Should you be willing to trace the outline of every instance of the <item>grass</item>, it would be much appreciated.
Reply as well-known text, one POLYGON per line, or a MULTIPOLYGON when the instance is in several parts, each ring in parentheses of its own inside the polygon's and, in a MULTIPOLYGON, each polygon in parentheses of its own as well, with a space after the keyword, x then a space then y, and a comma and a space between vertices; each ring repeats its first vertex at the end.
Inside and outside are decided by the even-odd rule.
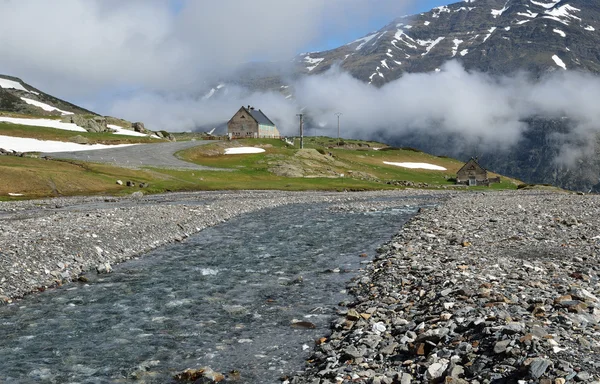
MULTIPOLYGON (((149 183, 148 188, 143 189, 144 193, 159 193, 172 191, 223 190, 243 190, 247 189, 303 191, 308 190, 352 191, 394 189, 400 188, 386 183, 403 180, 427 184, 430 188, 453 187, 452 179, 463 163, 453 159, 407 150, 373 151, 362 142, 346 140, 345 148, 332 147, 322 144, 330 142, 328 138, 316 138, 316 140, 305 140, 305 148, 322 148, 325 155, 310 153, 308 158, 298 156, 299 150, 279 140, 269 139, 249 139, 232 142, 218 142, 182 151, 177 156, 201 165, 224 169, 228 171, 150 169, 136 170, 101 164, 72 161, 47 160, 35 158, 0 156, 0 167, 0 199, 16 199, 7 193, 23 193, 25 198, 66 195, 101 194, 121 195, 131 193, 141 189, 117 185, 116 180, 149 183), (274 174, 271 169, 279 164, 303 165, 311 177, 285 177, 274 174), (427 162, 445 167, 449 171, 414 170, 384 164, 383 161, 396 162, 427 162), (241 155, 223 155, 223 149, 234 145, 251 146, 263 146, 265 153, 241 155)), ((78 134, 49 128, 34 128, 38 138, 78 134)), ((478 190, 501 189, 515 189, 518 182, 502 177, 503 183, 493 185, 489 188, 481 187, 463 188, 478 190)), ((0 124, 0 134, 4 134, 3 129, 18 131, 23 129, 30 132, 30 127, 0 124)), ((87 134, 100 140, 108 134, 87 134)), ((370 147, 382 147, 382 144, 370 142, 370 147)))

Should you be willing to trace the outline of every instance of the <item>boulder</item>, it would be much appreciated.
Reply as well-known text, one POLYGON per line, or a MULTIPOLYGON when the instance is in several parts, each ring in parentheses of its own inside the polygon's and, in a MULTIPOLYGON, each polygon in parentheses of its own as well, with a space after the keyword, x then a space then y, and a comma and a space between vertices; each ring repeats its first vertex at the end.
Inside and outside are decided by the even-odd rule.
POLYGON ((112 268, 110 264, 110 263, 106 262, 108 263, 103 263, 98 265, 96 268, 97 273, 100 274, 107 274, 112 272, 112 268))
POLYGON ((140 122, 133 122, 132 125, 133 130, 140 133, 147 133, 147 131, 144 125, 144 123, 140 122))

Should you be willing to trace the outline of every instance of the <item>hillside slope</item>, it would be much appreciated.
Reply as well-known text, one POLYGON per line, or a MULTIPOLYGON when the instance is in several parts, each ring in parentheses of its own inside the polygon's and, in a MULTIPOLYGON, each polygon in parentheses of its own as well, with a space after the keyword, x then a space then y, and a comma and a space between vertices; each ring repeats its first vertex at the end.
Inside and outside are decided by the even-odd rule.
POLYGON ((96 113, 55 97, 37 89, 26 83, 19 78, 5 75, 0 75, 0 111, 17 113, 34 116, 57 116, 74 114, 97 115, 96 113))

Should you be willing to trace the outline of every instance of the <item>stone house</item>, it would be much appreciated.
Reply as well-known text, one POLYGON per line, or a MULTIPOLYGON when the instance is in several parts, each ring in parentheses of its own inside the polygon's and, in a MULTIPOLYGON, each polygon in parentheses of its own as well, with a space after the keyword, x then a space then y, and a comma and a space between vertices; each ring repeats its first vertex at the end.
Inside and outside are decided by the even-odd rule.
POLYGON ((500 183, 500 177, 493 178, 489 178, 488 171, 479 164, 476 159, 472 158, 457 172, 457 184, 461 184, 471 186, 488 186, 492 183, 500 183))
POLYGON ((250 106, 246 107, 242 106, 234 116, 228 121, 228 136, 230 139, 249 138, 280 138, 280 134, 276 126, 260 109, 258 110, 250 106))

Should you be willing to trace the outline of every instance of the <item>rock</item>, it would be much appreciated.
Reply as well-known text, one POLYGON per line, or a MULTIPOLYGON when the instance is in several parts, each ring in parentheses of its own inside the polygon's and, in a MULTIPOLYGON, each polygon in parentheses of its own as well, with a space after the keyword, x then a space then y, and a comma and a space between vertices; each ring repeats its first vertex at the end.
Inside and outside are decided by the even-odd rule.
POLYGON ((73 115, 67 115, 62 117, 62 121, 68 123, 72 123, 87 130, 89 132, 108 132, 111 130, 107 127, 107 123, 105 118, 101 116, 97 116, 89 117, 83 115, 75 114, 73 115))
POLYGON ((136 185, 136 183, 132 181, 129 181, 129 179, 126 183, 127 186, 130 187, 135 187, 136 185))
POLYGON ((118 185, 123 185, 123 181, 121 180, 117 180, 116 183, 118 185))
POLYGON ((575 380, 580 382, 585 381, 587 381, 591 379, 591 374, 585 371, 582 371, 576 374, 578 375, 575 376, 575 380))
POLYGON ((139 186, 141 188, 147 188, 149 186, 148 183, 140 183, 139 186))
POLYGON ((529 375, 534 378, 537 379, 541 377, 551 365, 551 363, 549 360, 542 358, 536 358, 532 360, 529 366, 529 375))
POLYGON ((174 379, 178 381, 183 381, 192 382, 196 384, 201 384, 216 383, 224 381, 225 377, 220 373, 214 371, 209 367, 205 367, 200 369, 187 369, 181 373, 174 376, 174 379))
POLYGON ((425 375, 425 379, 430 381, 434 381, 442 377, 448 366, 448 361, 446 360, 440 360, 440 362, 437 362, 432 364, 428 367, 426 372, 425 375))
POLYGON ((501 354, 506 352, 509 345, 511 344, 512 340, 504 340, 497 342, 494 346, 494 353, 497 354, 501 354))
POLYGON ((140 122, 134 122, 132 125, 133 130, 136 132, 143 133, 147 133, 147 131, 144 125, 144 123, 140 122))
POLYGON ((356 321, 360 319, 360 315, 356 310, 352 309, 350 309, 346 315, 346 318, 351 321, 356 321))
POLYGON ((100 274, 107 274, 112 272, 112 268, 110 264, 111 263, 101 263, 103 264, 99 264, 96 268, 97 273, 100 274))
POLYGON ((139 191, 135 191, 137 192, 134 192, 129 196, 133 199, 140 199, 144 196, 143 192, 139 191))
POLYGON ((310 322, 304 321, 293 321, 291 325, 293 328, 306 329, 315 329, 316 327, 316 325, 310 322))

